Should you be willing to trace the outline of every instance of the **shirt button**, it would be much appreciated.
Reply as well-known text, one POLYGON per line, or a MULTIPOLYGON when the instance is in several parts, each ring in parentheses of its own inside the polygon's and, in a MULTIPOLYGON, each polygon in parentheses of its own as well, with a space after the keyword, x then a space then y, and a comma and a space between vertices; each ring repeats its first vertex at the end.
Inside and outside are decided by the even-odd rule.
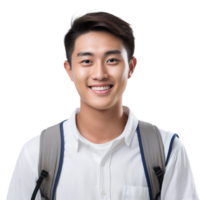
POLYGON ((102 168, 105 164, 103 161, 101 164, 102 168))
POLYGON ((104 191, 102 191, 102 195, 105 196, 106 194, 106 192, 104 191))

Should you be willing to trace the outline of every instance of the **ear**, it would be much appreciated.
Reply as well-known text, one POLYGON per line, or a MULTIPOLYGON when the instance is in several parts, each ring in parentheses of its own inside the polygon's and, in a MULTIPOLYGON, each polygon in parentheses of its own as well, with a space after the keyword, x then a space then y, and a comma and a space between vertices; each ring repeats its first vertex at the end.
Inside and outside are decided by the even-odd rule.
POLYGON ((68 74, 72 82, 73 81, 74 83, 73 76, 72 69, 71 69, 68 61, 66 60, 64 63, 64 67, 68 74))
POLYGON ((129 69, 128 78, 131 78, 132 74, 134 71, 137 63, 137 59, 134 57, 133 56, 129 64, 129 69))

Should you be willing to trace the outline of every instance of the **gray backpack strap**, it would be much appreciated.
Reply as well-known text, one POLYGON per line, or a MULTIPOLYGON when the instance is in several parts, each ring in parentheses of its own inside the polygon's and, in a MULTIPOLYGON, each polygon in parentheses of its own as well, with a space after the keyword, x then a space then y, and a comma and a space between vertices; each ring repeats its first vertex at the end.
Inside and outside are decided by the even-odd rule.
POLYGON ((56 190, 62 168, 64 151, 64 140, 63 123, 65 120, 64 121, 60 123, 46 129, 41 132, 40 139, 39 161, 38 170, 38 174, 40 178, 43 176, 41 183, 40 190, 41 195, 43 200, 56 200, 56 190))
POLYGON ((165 159, 164 148, 160 132, 156 126, 149 123, 145 122, 139 120, 137 130, 138 139, 139 143, 142 160, 146 178, 149 190, 149 192, 150 200, 154 200, 158 198, 160 195, 162 180, 163 176, 165 172, 165 159), (161 180, 158 179, 161 178, 161 180))

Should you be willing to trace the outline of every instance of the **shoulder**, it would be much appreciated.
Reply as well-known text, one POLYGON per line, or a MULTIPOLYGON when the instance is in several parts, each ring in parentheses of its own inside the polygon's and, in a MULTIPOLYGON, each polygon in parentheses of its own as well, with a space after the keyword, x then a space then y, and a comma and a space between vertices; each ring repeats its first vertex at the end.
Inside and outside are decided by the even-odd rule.
POLYGON ((178 154, 179 151, 185 151, 184 146, 180 139, 181 138, 175 137, 173 141, 173 136, 176 134, 179 136, 179 134, 164 130, 160 128, 158 128, 160 132, 162 139, 164 147, 165 155, 166 160, 169 152, 170 154, 170 158, 171 157, 178 154), (170 151, 170 145, 172 145, 171 152, 171 154, 170 151))
POLYGON ((39 147, 40 139, 40 135, 37 136, 31 139, 25 143, 22 149, 21 154, 30 164, 34 170, 34 172, 36 168, 37 169, 39 158, 39 147))
POLYGON ((37 135, 37 136, 31 139, 24 144, 24 147, 23 147, 26 152, 30 154, 28 155, 35 154, 34 152, 38 149, 39 150, 40 135, 37 135))

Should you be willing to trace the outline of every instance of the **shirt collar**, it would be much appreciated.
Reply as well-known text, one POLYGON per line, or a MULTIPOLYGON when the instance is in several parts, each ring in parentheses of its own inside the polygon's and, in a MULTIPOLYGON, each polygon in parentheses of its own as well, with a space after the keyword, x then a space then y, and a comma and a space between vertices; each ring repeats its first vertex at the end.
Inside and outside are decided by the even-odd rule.
MULTIPOLYGON (((119 140, 123 138, 124 138, 125 143, 129 148, 131 141, 131 140, 136 130, 138 124, 138 120, 130 109, 126 106, 121 106, 123 107, 123 111, 128 115, 128 119, 124 129, 121 135, 114 139, 113 141, 115 140, 119 140)), ((80 112, 80 107, 79 107, 74 110, 75 111, 71 114, 70 118, 65 122, 65 125, 67 121, 68 129, 72 136, 74 145, 76 150, 77 151, 78 151, 79 143, 80 141, 84 143, 85 143, 85 141, 81 135, 78 129, 77 130, 76 121, 76 114, 80 112)))

